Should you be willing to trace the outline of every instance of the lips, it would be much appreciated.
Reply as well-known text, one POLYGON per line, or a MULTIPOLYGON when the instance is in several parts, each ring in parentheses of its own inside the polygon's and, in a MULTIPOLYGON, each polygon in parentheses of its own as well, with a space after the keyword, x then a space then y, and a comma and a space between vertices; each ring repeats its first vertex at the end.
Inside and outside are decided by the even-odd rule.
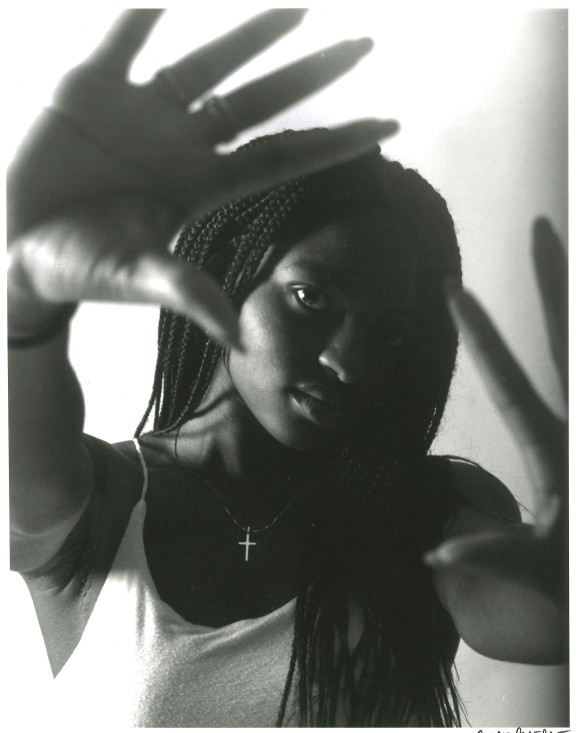
POLYGON ((312 422, 322 427, 332 428, 345 427, 349 421, 349 412, 334 406, 307 393, 294 389, 291 393, 292 399, 301 413, 306 418, 312 422))
POLYGON ((345 395, 342 392, 320 384, 311 383, 309 384, 304 383, 297 385, 296 390, 321 402, 326 403, 330 406, 342 410, 351 410, 356 405, 356 401, 345 395))
POLYGON ((314 384, 304 384, 291 390, 291 395, 299 410, 306 418, 323 427, 342 428, 350 425, 354 413, 358 411, 359 407, 358 401, 322 385, 314 384))

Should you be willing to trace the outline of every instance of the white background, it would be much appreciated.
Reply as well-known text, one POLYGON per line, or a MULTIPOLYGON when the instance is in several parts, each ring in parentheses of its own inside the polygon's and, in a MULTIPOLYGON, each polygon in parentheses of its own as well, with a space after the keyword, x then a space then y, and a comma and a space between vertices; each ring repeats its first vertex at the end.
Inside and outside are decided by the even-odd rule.
MULTIPOLYGON (((529 255, 529 231, 534 215, 548 215, 567 241, 567 15, 561 11, 528 10, 526 6, 501 2, 497 5, 380 3, 333 6, 314 4, 303 26, 223 85, 220 92, 297 57, 343 38, 369 35, 377 42, 374 51, 347 77, 319 95, 243 137, 284 128, 332 124, 363 116, 395 117, 403 124, 401 133, 383 146, 387 155, 417 168, 447 199, 457 225, 468 286, 480 296, 548 402, 561 411, 560 393, 543 340, 543 327, 529 255)), ((148 399, 155 354, 156 311, 145 307, 85 305, 74 322, 71 354, 85 391, 88 432, 112 441, 130 438, 148 399)), ((108 4, 73 7, 49 4, 12 6, 5 14, 8 112, 4 119, 7 159, 60 76, 89 51, 118 12, 108 4)), ((458 659, 464 698, 472 727, 566 725, 564 668, 536 668, 489 661, 462 646, 458 659)), ((516 448, 484 393, 465 353, 461 355, 453 392, 435 449, 475 459, 505 482, 529 512, 531 501, 528 485, 516 448)), ((29 729, 36 722, 42 724, 42 697, 49 693, 50 673, 30 601, 20 577, 3 573, 2 582, 8 606, 7 628, 9 649, 5 690, 11 729, 29 729)), ((206 3, 171 7, 133 69, 133 80, 141 82, 161 67, 248 17, 257 7, 246 2, 233 7, 206 3)))

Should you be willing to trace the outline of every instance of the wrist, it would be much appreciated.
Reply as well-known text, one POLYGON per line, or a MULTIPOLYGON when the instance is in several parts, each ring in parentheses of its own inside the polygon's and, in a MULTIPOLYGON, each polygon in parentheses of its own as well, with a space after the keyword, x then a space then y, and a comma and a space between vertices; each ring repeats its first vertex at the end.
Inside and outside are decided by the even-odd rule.
POLYGON ((8 251, 7 303, 7 322, 8 346, 12 348, 19 348, 40 344, 55 337, 66 328, 79 304, 72 302, 55 302, 47 300, 36 292, 17 252, 17 247, 8 251))
POLYGON ((29 327, 24 333, 22 330, 14 331, 9 324, 8 335, 8 348, 26 348, 41 345, 55 338, 65 329, 66 329, 78 306, 76 303, 60 304, 57 310, 51 315, 50 319, 45 318, 42 323, 36 323, 33 330, 29 327))

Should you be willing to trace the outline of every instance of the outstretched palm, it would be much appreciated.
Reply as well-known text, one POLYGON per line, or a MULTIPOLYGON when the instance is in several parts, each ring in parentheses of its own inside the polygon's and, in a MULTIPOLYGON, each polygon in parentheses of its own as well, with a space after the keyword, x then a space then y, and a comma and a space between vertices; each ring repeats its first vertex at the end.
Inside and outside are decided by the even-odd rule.
MULTIPOLYGON (((533 489, 535 509, 533 525, 514 525, 505 529, 452 539, 440 546, 430 557, 430 563, 438 567, 459 567, 467 572, 488 573, 531 585, 563 603, 567 600, 567 427, 564 421, 552 413, 534 389, 486 314, 472 296, 465 292, 453 292, 448 299, 450 311, 466 345, 475 361, 496 406, 519 445, 525 460, 533 489)), ((533 253, 552 354, 564 395, 567 399, 567 261, 560 241, 547 219, 538 219, 533 226, 533 253)))
POLYGON ((202 108, 191 112, 191 104, 237 68, 294 27, 302 19, 302 10, 269 10, 157 74, 151 82, 137 86, 127 81, 128 70, 158 17, 159 10, 126 11, 93 54, 64 78, 55 94, 53 106, 42 114, 20 149, 9 173, 8 191, 11 256, 10 304, 15 335, 41 330, 43 316, 61 302, 88 300, 147 302, 164 305, 193 319, 227 345, 237 345, 236 317, 229 303, 204 274, 169 257, 167 247, 180 225, 205 210, 228 200, 355 156, 395 130, 397 125, 366 120, 319 132, 289 137, 234 155, 220 155, 214 145, 267 118, 331 82, 355 64, 372 46, 368 39, 340 43, 242 87, 226 96, 226 125, 202 108))
MULTIPOLYGON (((203 109, 190 113, 189 106, 233 71, 277 40, 302 20, 302 10, 279 10, 265 12, 219 39, 181 59, 145 85, 134 85, 127 81, 128 70, 161 12, 154 10, 126 11, 94 53, 85 62, 67 74, 56 91, 53 107, 43 114, 22 148, 10 175, 9 198, 17 204, 10 223, 16 236, 24 227, 72 203, 117 192, 146 194, 169 203, 187 217, 231 199, 352 156, 396 128, 376 121, 362 121, 314 135, 276 141, 265 150, 257 149, 244 156, 218 155, 213 146, 223 138, 213 135, 214 122, 203 109)), ((357 62, 371 47, 369 40, 342 42, 233 91, 225 98, 233 127, 231 135, 261 122, 334 80, 357 62)))

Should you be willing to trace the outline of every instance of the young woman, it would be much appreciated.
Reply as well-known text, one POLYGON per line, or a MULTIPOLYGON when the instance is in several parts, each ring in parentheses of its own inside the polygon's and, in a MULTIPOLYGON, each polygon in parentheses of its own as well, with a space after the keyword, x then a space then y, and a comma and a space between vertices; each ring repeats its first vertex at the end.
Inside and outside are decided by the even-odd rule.
MULTIPOLYGON (((417 174, 381 157, 373 141, 387 129, 369 124, 339 132, 313 131, 258 140, 223 161, 212 156, 212 145, 230 134, 236 116, 269 114, 287 103, 285 77, 255 83, 266 104, 242 105, 242 90, 227 102, 191 115, 182 108, 215 80, 193 78, 198 68, 221 76, 232 45, 246 57, 294 23, 293 14, 268 14, 170 69, 138 93, 120 78, 152 20, 148 13, 129 14, 91 61, 64 82, 51 117, 45 118, 18 160, 12 178, 14 240, 10 262, 12 514, 14 567, 28 580, 65 713, 142 727, 312 725, 451 725, 459 723, 458 698, 450 673, 459 636, 488 656, 532 663, 560 662, 565 652, 562 522, 557 499, 563 492, 560 426, 535 400, 471 299, 459 292, 451 304, 467 332, 479 340, 488 371, 509 376, 504 396, 518 427, 530 438, 535 477, 545 497, 537 530, 519 525, 516 506, 499 482, 472 464, 427 455, 446 401, 457 344, 444 299, 443 285, 458 291, 460 265, 454 227, 442 198, 417 174), (82 400, 66 355, 66 324, 75 302, 87 299, 160 302, 159 351, 152 396, 138 433, 154 410, 154 430, 135 441, 113 446, 82 434, 82 400), (162 251, 186 210, 197 211, 233 198, 182 232, 172 258, 162 251), (69 172, 49 153, 64 145, 69 172), (213 285, 214 279, 237 307, 240 318, 213 285), (114 102, 99 119, 103 97, 114 102), (309 174, 330 162, 328 172, 309 174)), ((328 70, 316 58, 303 61, 317 87, 366 48, 338 49, 328 70)), ((535 229, 538 246, 557 254, 559 245, 547 222, 535 229)), ((310 80, 298 65, 279 74, 310 80)))

